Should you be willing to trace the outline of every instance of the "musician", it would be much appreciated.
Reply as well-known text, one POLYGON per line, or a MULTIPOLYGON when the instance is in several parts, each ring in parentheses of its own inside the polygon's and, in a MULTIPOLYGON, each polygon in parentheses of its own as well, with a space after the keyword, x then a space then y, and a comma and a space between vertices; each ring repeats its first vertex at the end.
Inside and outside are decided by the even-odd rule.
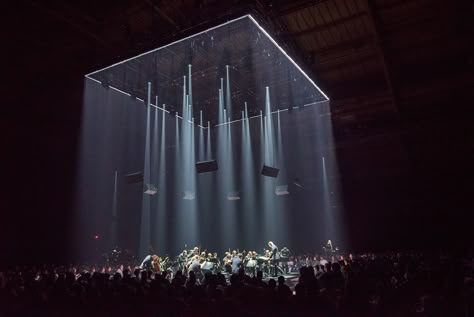
POLYGON ((271 250, 265 250, 265 257, 270 258, 271 252, 271 250))
POLYGON ((232 256, 230 252, 225 252, 226 256, 223 259, 224 271, 227 273, 232 273, 232 268, 231 263, 232 265, 232 256))
POLYGON ((327 258, 329 258, 335 251, 332 244, 331 240, 328 240, 326 244, 323 246, 323 250, 326 257, 327 258))
POLYGON ((199 249, 198 247, 194 247, 194 248, 188 255, 188 260, 191 260, 194 256, 198 255, 199 257, 199 249))
POLYGON ((238 254, 232 258, 232 263, 231 265, 232 269, 232 273, 238 273, 239 269, 241 268, 243 263, 242 258, 242 254, 240 253, 238 254))
POLYGON ((246 252, 244 251, 242 252, 243 260, 243 266, 246 267, 247 267, 247 263, 251 260, 251 251, 246 252))
POLYGON ((328 240, 326 246, 325 246, 328 251, 333 252, 334 248, 333 250, 333 246, 331 240, 328 240))
POLYGON ((255 276, 256 268, 257 264, 256 253, 255 251, 249 251, 246 256, 245 259, 245 266, 246 272, 252 276, 255 276))
POLYGON ((215 263, 216 264, 220 263, 220 261, 219 261, 217 252, 214 252, 212 255, 210 252, 211 256, 209 256, 211 262, 215 263))
POLYGON ((199 255, 195 255, 192 259, 188 266, 188 271, 193 271, 195 272, 200 270, 200 261, 199 255))
POLYGON ((149 266, 153 267, 152 261, 159 257, 155 254, 151 255, 147 255, 142 262, 139 267, 140 269, 144 269, 148 268, 145 266, 149 266))
POLYGON ((156 273, 161 272, 161 260, 157 255, 153 255, 152 258, 152 270, 156 273))
POLYGON ((269 240, 268 245, 270 248, 270 254, 269 259, 270 257, 271 271, 270 269, 272 277, 277 275, 277 268, 279 257, 278 251, 278 247, 271 241, 270 242, 269 240))
POLYGON ((184 273, 186 269, 187 260, 188 256, 188 254, 187 250, 183 250, 181 254, 179 255, 177 260, 178 264, 178 269, 182 271, 184 273))
POLYGON ((212 255, 213 254, 209 253, 207 258, 203 258, 205 259, 201 262, 201 266, 200 267, 203 274, 204 275, 207 273, 212 273, 214 268, 215 263, 216 262, 212 261, 212 255))
POLYGON ((270 258, 273 260, 279 259, 278 248, 271 240, 270 242, 269 240, 268 245, 270 248, 270 258))
POLYGON ((225 263, 227 259, 229 255, 230 257, 230 253, 229 252, 225 252, 225 256, 223 257, 222 261, 225 265, 225 263))
POLYGON ((265 256, 266 260, 263 264, 266 266, 264 268, 266 273, 269 274, 270 274, 271 261, 270 257, 271 255, 271 251, 267 249, 266 251, 265 249, 265 256))
POLYGON ((198 257, 198 261, 199 259, 199 249, 198 247, 194 247, 193 249, 188 252, 187 260, 186 264, 186 268, 189 269, 190 266, 196 256, 198 257))
POLYGON ((209 257, 209 261, 213 263, 213 273, 217 273, 217 271, 220 266, 220 262, 218 258, 217 252, 215 252, 209 257))

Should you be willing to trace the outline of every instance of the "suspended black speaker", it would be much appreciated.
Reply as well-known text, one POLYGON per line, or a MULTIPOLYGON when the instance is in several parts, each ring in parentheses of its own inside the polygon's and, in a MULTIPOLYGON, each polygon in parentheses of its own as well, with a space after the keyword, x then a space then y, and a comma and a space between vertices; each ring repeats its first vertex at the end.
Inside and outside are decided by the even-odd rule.
POLYGON ((205 161, 197 162, 196 165, 196 169, 197 173, 202 173, 213 172, 218 170, 218 165, 216 160, 211 160, 209 161, 205 161))
POLYGON ((263 167, 261 171, 261 174, 265 176, 276 178, 278 176, 279 170, 278 168, 272 167, 265 165, 263 165, 263 167))

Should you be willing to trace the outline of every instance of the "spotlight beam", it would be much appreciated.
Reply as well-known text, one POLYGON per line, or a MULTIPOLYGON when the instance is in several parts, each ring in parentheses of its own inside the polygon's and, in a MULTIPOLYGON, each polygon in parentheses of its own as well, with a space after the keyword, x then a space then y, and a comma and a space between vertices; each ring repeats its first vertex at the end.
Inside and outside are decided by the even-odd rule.
MULTIPOLYGON (((142 211, 141 224, 140 247, 139 252, 142 259, 147 252, 148 247, 150 242, 150 219, 151 199, 149 195, 143 194, 142 199, 142 211)), ((150 178, 151 164, 150 151, 151 142, 150 121, 150 116, 151 86, 151 82, 148 82, 147 102, 146 113, 146 129, 145 142, 144 175, 144 184, 151 184, 150 178)))

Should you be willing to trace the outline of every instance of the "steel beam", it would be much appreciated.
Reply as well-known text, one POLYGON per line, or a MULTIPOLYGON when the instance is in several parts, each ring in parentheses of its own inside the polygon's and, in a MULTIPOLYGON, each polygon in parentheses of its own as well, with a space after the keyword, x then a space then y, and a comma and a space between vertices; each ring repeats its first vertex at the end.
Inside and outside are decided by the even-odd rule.
POLYGON ((318 33, 324 31, 333 27, 340 26, 340 24, 354 20, 362 17, 367 16, 368 13, 366 11, 362 11, 353 15, 347 16, 322 25, 317 25, 315 26, 301 31, 290 33, 293 36, 298 37, 303 36, 310 33, 318 33))
POLYGON ((378 21, 376 17, 375 6, 375 0, 367 0, 368 16, 372 26, 375 40, 375 44, 379 54, 379 57, 383 67, 384 75, 388 90, 392 100, 392 104, 395 111, 399 112, 399 108, 395 88, 393 82, 392 75, 389 68, 387 59, 385 51, 383 45, 381 36, 379 32, 379 26, 378 21))

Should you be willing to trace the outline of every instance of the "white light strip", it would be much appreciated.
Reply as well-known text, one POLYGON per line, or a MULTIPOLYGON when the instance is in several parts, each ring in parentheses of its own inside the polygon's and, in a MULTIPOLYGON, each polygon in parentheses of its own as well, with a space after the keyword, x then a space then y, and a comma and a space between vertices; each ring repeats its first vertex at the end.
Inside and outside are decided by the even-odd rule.
MULTIPOLYGON (((101 82, 89 76, 94 74, 113 67, 148 54, 165 48, 180 42, 205 33, 223 26, 248 17, 267 37, 271 41, 290 61, 310 82, 327 100, 312 103, 303 105, 302 107, 313 105, 331 100, 329 98, 314 82, 302 69, 285 51, 269 34, 250 14, 234 19, 230 20, 226 22, 189 36, 152 50, 143 53, 95 71, 85 75, 85 77, 101 84, 101 82)), ((245 119, 241 119, 215 125, 215 127, 242 121, 245 119)), ((131 95, 120 90, 114 87, 110 86, 111 88, 116 90, 129 96, 131 95)), ((283 110, 278 110, 270 113, 273 114, 279 112, 287 111, 290 109, 285 109, 283 110)), ((248 119, 256 118, 262 115, 256 115, 258 116, 249 117, 248 119)), ((155 107, 169 113, 169 111, 163 109, 158 107, 154 106, 155 107)), ((201 128, 206 129, 206 127, 202 127, 201 125, 196 125, 201 128)), ((145 101, 140 98, 135 98, 143 102, 145 101)), ((184 119, 178 115, 177 115, 177 118, 184 119)))
MULTIPOLYGON (((115 87, 111 86, 108 86, 112 89, 129 97, 131 97, 131 95, 115 87)), ((150 106, 154 107, 164 112, 169 114, 170 112, 170 111, 150 103, 150 106)), ((101 82, 97 80, 86 76, 89 79, 101 84, 101 82)), ((200 125, 196 125, 199 127, 203 129, 209 129, 206 127, 204 127, 200 125)), ((144 102, 144 100, 140 98, 136 98, 136 99, 141 101, 144 102)), ((178 118, 183 119, 181 116, 177 115, 178 118)), ((187 121, 191 123, 193 122, 189 121, 187 121)))
POLYGON ((208 32, 212 30, 216 29, 220 27, 248 17, 252 19, 250 15, 246 15, 235 19, 233 19, 224 23, 194 34, 179 40, 173 42, 152 50, 143 53, 114 64, 92 72, 84 76, 89 77, 94 74, 115 66, 129 61, 148 54, 165 48, 177 43, 208 32))
POLYGON ((329 102, 327 101, 319 101, 317 102, 316 102, 305 104, 302 106, 304 107, 316 105, 322 103, 329 102))
POLYGON ((200 32, 179 40, 173 42, 163 46, 143 53, 120 62, 111 65, 90 73, 84 76, 95 81, 100 82, 90 77, 92 75, 99 72, 115 66, 129 61, 145 55, 159 50, 188 39, 205 33, 236 21, 243 19, 247 17, 254 22, 257 26, 270 40, 290 61, 294 65, 313 85, 329 102, 329 98, 314 82, 301 68, 265 30, 251 15, 244 15, 244 16, 228 21, 224 23, 200 32))
MULTIPOLYGON (((194 123, 192 121, 188 120, 187 121, 188 123, 193 125, 194 127, 194 123)), ((177 117, 182 120, 183 120, 183 117, 182 117, 178 115, 175 116, 177 117)), ((195 125, 198 127, 203 128, 201 129, 206 129, 206 128, 199 125, 195 125)))
POLYGON ((86 75, 87 78, 92 80, 100 84, 102 84, 102 82, 93 78, 87 77, 86 75))
POLYGON ((250 119, 256 118, 259 117, 263 116, 259 114, 259 115, 252 116, 247 119, 250 119))
POLYGON ((292 63, 314 86, 329 102, 329 99, 313 81, 299 66, 278 44, 259 24, 251 15, 247 15, 257 26, 270 40, 292 63))
MULTIPOLYGON (((218 124, 213 127, 216 127, 221 126, 237 122, 240 122, 246 119, 240 119, 232 121, 218 124)), ((320 101, 306 104, 301 107, 304 107, 314 105, 327 102, 329 100, 324 100, 326 101, 320 101)), ((112 86, 108 86, 112 89, 117 91, 130 97, 131 95, 119 89, 112 86)), ((163 109, 165 108, 158 107, 150 102, 150 106, 152 106, 156 108, 169 114, 171 112, 168 110, 163 109)), ((276 114, 274 113, 289 111, 288 107, 287 109, 276 110, 276 111, 271 112, 271 114, 276 114)), ((263 116, 259 114, 254 116, 248 117, 248 119, 251 119, 260 117, 263 116)), ((87 78, 92 80, 101 84, 101 82, 92 78, 86 76, 87 78)), ((202 129, 208 129, 208 127, 201 126, 200 124, 196 125, 202 129)), ((183 117, 176 115, 177 118, 183 119, 183 117)), ((143 102, 143 99, 137 98, 135 99, 137 99, 143 102)), ((293 109, 298 109, 298 107, 293 107, 293 109)), ((189 123, 193 124, 192 122, 188 120, 189 123)))
POLYGON ((130 97, 132 96, 130 94, 123 91, 119 89, 112 86, 109 86, 110 88, 116 91, 126 95, 130 97))
POLYGON ((204 127, 199 124, 197 124, 195 125, 194 122, 193 122, 189 120, 188 119, 188 123, 193 124, 191 125, 195 126, 199 127, 203 129, 207 129, 207 127, 204 127))
POLYGON ((238 120, 228 121, 230 122, 221 123, 214 126, 217 127, 227 125, 233 123, 242 121, 244 119, 239 119, 238 120))
MULTIPOLYGON (((215 125, 215 127, 221 126, 237 122, 240 122, 246 119, 238 119, 233 121, 222 123, 215 125)), ((275 114, 279 112, 285 112, 290 110, 288 109, 281 109, 274 111, 269 114, 275 114)), ((249 120, 255 118, 257 118, 263 116, 259 114, 248 118, 249 120)))
POLYGON ((165 110, 165 109, 155 105, 151 103, 150 102, 150 106, 152 106, 158 109, 159 110, 164 111, 162 112, 171 113, 167 110, 165 110))

